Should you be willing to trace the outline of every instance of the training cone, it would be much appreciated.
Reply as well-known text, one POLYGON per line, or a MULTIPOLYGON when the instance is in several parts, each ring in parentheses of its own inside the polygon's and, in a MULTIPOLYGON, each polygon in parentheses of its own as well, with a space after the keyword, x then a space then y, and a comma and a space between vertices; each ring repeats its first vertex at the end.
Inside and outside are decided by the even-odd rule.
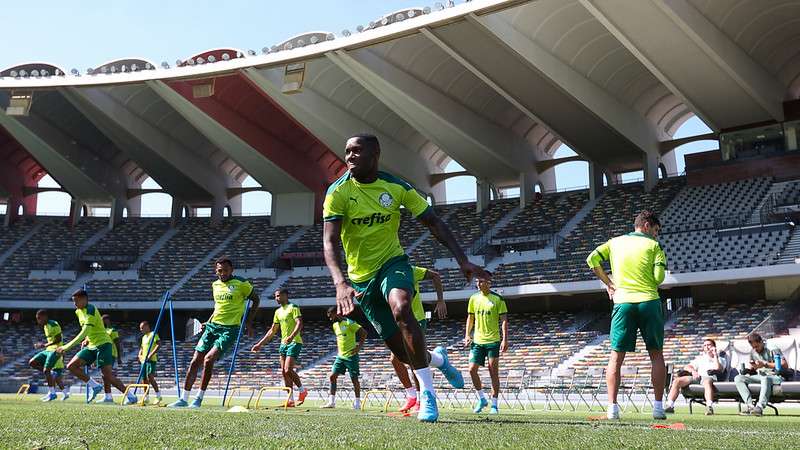
POLYGON ((675 423, 671 424, 655 424, 651 425, 651 429, 661 429, 682 430, 686 430, 686 428, 685 424, 681 423, 675 423))
POLYGON ((232 413, 243 413, 250 412, 250 410, 243 406, 242 406, 236 405, 238 406, 234 406, 227 410, 227 412, 232 413))

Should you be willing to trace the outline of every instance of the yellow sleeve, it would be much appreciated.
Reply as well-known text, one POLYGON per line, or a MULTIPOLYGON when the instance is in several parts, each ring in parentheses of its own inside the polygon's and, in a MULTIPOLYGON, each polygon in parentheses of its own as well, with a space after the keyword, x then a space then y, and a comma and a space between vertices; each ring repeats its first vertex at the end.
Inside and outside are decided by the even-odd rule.
POLYGON ((243 281, 240 285, 240 289, 244 298, 247 299, 251 294, 254 288, 253 287, 252 283, 249 282, 249 280, 243 280, 243 281))
POLYGON ((500 297, 500 302, 498 306, 498 314, 500 315, 507 314, 508 312, 506 302, 501 298, 500 297))
POLYGON ((655 246, 654 269, 654 277, 657 284, 661 284, 665 279, 666 261, 666 256, 659 244, 655 246))
POLYGON ((83 326, 80 333, 68 343, 66 345, 62 346, 65 352, 67 351, 79 343, 82 342, 87 333, 88 329, 88 327, 87 326, 83 326))
POLYGON ((351 326, 352 326, 354 332, 356 332, 362 328, 358 322, 353 321, 351 326))
POLYGON ((610 241, 607 242, 599 246, 593 251, 589 255, 586 260, 589 267, 594 268, 600 266, 602 261, 608 261, 610 257, 610 241))
POLYGON ((470 314, 474 314, 475 312, 473 297, 470 297, 468 304, 468 313, 470 314))
POLYGON ((341 184, 337 185, 331 186, 326 194, 323 205, 323 221, 332 221, 341 220, 346 212, 346 204, 347 206, 345 195, 342 193, 341 184))
POLYGON ((295 319, 302 317, 301 310, 297 306, 293 307, 291 316, 295 319))
POLYGON ((278 314, 278 310, 276 310, 273 316, 273 324, 277 324, 279 323, 278 314))
POLYGON ((406 207, 414 217, 418 217, 427 210, 430 206, 425 198, 424 198, 414 189, 412 188, 405 191, 401 204, 406 207))
POLYGON ((425 277, 428 271, 428 269, 422 267, 414 266, 413 267, 413 278, 415 282, 417 282, 422 281, 425 277))

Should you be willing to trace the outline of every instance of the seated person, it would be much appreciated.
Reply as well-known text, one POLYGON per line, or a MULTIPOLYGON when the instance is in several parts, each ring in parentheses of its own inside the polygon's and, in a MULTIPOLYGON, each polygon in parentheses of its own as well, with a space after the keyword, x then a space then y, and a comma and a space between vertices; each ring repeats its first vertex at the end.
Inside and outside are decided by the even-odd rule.
POLYGON ((767 348, 763 339, 759 334, 754 333, 748 336, 748 341, 752 349, 750 353, 750 361, 741 365, 744 370, 740 370, 740 374, 735 377, 734 381, 741 398, 748 408, 740 414, 745 415, 761 416, 768 402, 772 392, 772 385, 781 383, 782 379, 779 375, 780 367, 776 367, 775 360, 777 355, 783 359, 780 350, 767 348), (753 406, 750 390, 747 386, 752 383, 760 383, 761 388, 758 402, 753 406))
POLYGON ((721 375, 727 365, 727 362, 724 355, 718 355, 716 344, 713 339, 709 338, 704 341, 700 355, 685 366, 683 370, 678 372, 674 379, 668 395, 665 413, 674 413, 674 405, 681 389, 694 383, 701 383, 704 387, 704 393, 706 408, 705 415, 714 415, 713 409, 714 389, 713 382, 718 380, 717 376, 721 375))

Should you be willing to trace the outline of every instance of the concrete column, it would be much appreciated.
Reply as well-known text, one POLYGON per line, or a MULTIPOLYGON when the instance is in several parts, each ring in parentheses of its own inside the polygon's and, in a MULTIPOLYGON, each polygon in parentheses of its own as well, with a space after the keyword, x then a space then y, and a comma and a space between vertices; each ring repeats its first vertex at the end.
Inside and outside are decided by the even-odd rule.
POLYGON ((314 193, 308 193, 303 192, 297 193, 274 194, 272 198, 271 225, 274 226, 297 225, 312 225, 315 221, 315 208, 316 206, 314 193))
POLYGON ((127 212, 129 217, 141 216, 141 196, 136 196, 136 197, 129 199, 126 204, 127 212))
POLYGON ((593 200, 599 197, 602 193, 604 188, 603 181, 604 170, 595 162, 589 161, 589 190, 590 200, 593 200))
POLYGON ((80 220, 83 209, 84 203, 80 200, 73 197, 71 201, 68 221, 70 228, 75 227, 80 220))
POLYGON ((242 195, 238 195, 228 199, 228 205, 230 208, 230 216, 242 216, 242 195))
POLYGON ((647 152, 643 157, 644 190, 649 193, 656 185, 659 179, 659 167, 660 159, 658 155, 659 154, 647 152))
POLYGON ((173 196, 172 198, 171 213, 171 226, 175 227, 182 217, 182 213, 184 205, 182 201, 177 198, 173 196))
POLYGON ((432 197, 432 202, 434 205, 440 202, 445 202, 447 199, 447 195, 445 182, 440 182, 431 188, 431 192, 428 194, 432 197))
POLYGON ((661 163, 665 168, 668 176, 673 175, 678 173, 677 163, 677 159, 675 151, 673 150, 664 155, 661 156, 661 163))
POLYGON ((487 181, 476 179, 476 192, 477 196, 476 207, 476 212, 480 213, 487 209, 488 209, 491 196, 491 185, 487 181))
POLYGON ((524 208, 526 204, 532 201, 535 193, 534 188, 538 180, 538 178, 535 173, 529 172, 520 173, 519 179, 520 187, 519 185, 520 193, 519 202, 520 208, 524 208))
POLYGON ((224 209, 227 204, 225 199, 215 199, 215 200, 211 207, 211 225, 216 226, 220 224, 224 216, 224 209))
POLYGON ((123 216, 123 212, 127 202, 120 199, 116 198, 112 200, 110 208, 109 222, 108 227, 113 230, 115 226, 119 224, 122 220, 123 216))
POLYGON ((556 182, 555 169, 549 169, 538 174, 538 182, 541 184, 542 192, 550 192, 555 191, 557 187, 556 182))
POLYGON ((19 207, 22 203, 18 197, 14 196, 9 196, 7 203, 6 212, 4 219, 4 227, 8 227, 17 221, 19 214, 19 207))

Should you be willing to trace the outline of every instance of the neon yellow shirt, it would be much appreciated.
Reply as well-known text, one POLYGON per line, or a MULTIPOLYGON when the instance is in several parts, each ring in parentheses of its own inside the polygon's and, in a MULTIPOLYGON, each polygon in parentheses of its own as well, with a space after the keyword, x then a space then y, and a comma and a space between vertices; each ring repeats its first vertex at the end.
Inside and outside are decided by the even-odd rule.
POLYGON ((404 206, 417 218, 431 206, 409 183, 383 172, 379 172, 376 182, 364 184, 358 182, 348 172, 329 187, 323 204, 323 217, 325 221, 342 221, 341 237, 348 266, 348 277, 354 282, 365 282, 372 278, 389 259, 405 254, 398 236, 400 222, 400 207, 404 206))
POLYGON ((427 270, 428 269, 416 266, 412 266, 413 272, 414 288, 415 292, 411 306, 413 315, 417 321, 425 320, 426 317, 421 298, 419 286, 419 282, 423 280, 427 274, 427 270))
MULTIPOLYGON (((150 347, 150 340, 154 338, 153 349, 159 343, 160 339, 158 335, 151 331, 151 332, 143 335, 141 339, 140 350, 138 357, 140 362, 144 362, 148 352, 148 350, 153 350, 150 347)), ((149 361, 157 361, 157 354, 153 354, 149 361)))
POLYGON ((253 290, 252 284, 247 280, 243 278, 234 276, 226 282, 219 280, 214 281, 212 285, 212 289, 215 306, 210 322, 218 325, 235 326, 239 326, 241 322, 248 299, 253 290))
POLYGON ((616 289, 614 297, 614 303, 637 303, 659 299, 658 286, 664 281, 666 264, 666 257, 658 242, 647 234, 636 232, 614 238, 596 248, 587 258, 587 264, 592 268, 600 266, 602 261, 610 261, 612 279, 616 289))
MULTIPOLYGON (((287 337, 293 332, 297 322, 297 318, 302 317, 299 307, 291 303, 287 303, 286 305, 280 306, 276 309, 273 320, 273 323, 280 324, 281 337, 287 337)), ((300 332, 294 337, 292 342, 301 344, 303 343, 300 332)))
POLYGON ((117 359, 119 355, 118 354, 118 350, 116 344, 113 344, 115 340, 119 339, 119 334, 115 328, 106 328, 106 332, 111 340, 112 342, 112 358, 117 359))
POLYGON ((81 326, 81 332, 71 341, 63 347, 65 351, 71 348, 82 341, 85 336, 88 340, 88 348, 95 349, 101 345, 111 343, 111 340, 106 332, 100 312, 94 305, 88 304, 82 309, 76 309, 75 312, 81 326))
POLYGON ((508 313, 506 304, 502 297, 491 291, 487 296, 479 291, 470 297, 468 305, 468 313, 474 315, 474 328, 473 341, 478 344, 489 344, 496 343, 501 341, 500 325, 500 316, 508 313))
POLYGON ((43 328, 47 344, 45 348, 46 351, 55 351, 61 344, 61 339, 55 340, 56 337, 62 334, 61 328, 58 322, 53 320, 48 320, 43 328))
POLYGON ((357 345, 356 337, 358 332, 362 327, 356 322, 346 318, 345 318, 338 322, 334 322, 332 326, 337 339, 338 357, 344 359, 349 359, 354 355, 354 351, 357 345))

